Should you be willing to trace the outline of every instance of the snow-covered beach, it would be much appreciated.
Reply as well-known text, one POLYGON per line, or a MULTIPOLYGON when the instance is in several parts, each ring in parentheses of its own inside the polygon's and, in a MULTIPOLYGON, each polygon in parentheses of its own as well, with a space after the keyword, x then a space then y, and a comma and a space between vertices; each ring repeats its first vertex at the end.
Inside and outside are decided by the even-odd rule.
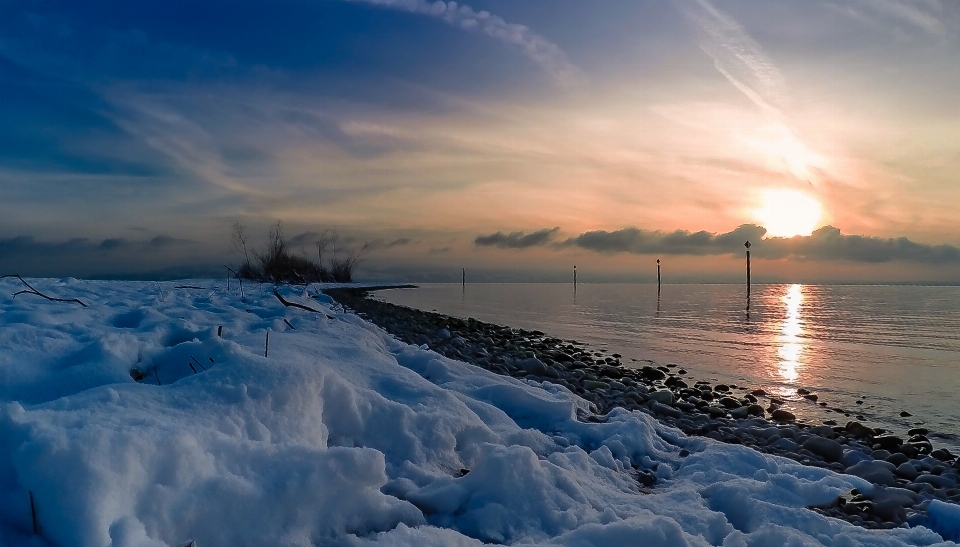
POLYGON ((280 287, 286 306, 269 290, 228 291, 223 282, 170 283, 30 280, 43 294, 86 303, 52 302, 28 294, 9 296, 23 287, 8 278, 0 288, 0 545, 117 546, 220 545, 477 545, 484 544, 700 546, 852 546, 951 545, 960 535, 960 506, 933 499, 923 524, 888 530, 869 530, 819 514, 806 507, 830 503, 853 489, 869 494, 877 487, 862 479, 706 438, 688 436, 641 411, 614 408, 602 423, 578 419, 589 403, 562 386, 503 376, 400 341, 312 290, 280 287), (645 488, 638 475, 654 474, 657 484, 645 488))

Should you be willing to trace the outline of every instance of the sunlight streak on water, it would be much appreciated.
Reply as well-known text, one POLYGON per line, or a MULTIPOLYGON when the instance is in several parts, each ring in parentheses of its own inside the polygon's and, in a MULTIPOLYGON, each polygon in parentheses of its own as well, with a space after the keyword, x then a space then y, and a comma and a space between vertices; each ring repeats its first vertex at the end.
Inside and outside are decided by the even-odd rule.
POLYGON ((803 322, 801 315, 801 310, 803 299, 803 286, 799 284, 793 284, 788 287, 786 292, 781 299, 786 304, 786 311, 784 319, 781 325, 781 331, 777 338, 778 354, 780 359, 778 372, 785 382, 793 384, 800 378, 800 371, 803 367, 801 360, 805 349, 803 322))

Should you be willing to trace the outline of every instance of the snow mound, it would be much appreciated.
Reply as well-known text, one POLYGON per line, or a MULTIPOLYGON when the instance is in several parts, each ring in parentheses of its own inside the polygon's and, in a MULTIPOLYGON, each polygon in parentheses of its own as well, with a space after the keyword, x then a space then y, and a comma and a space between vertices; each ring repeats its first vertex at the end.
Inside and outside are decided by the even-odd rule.
MULTIPOLYGON (((313 308, 317 313, 281 304, 269 290, 247 289, 246 299, 211 282, 191 282, 205 289, 177 289, 171 284, 36 279, 37 289, 61 298, 81 298, 88 306, 0 296, 0 545, 105 547, 179 545, 194 539, 199 547, 260 545, 469 546, 488 544, 579 546, 854 546, 955 545, 925 527, 872 532, 805 510, 865 482, 734 446, 685 436, 641 413, 617 411, 604 423, 581 423, 575 418, 586 403, 562 388, 502 377, 394 339, 326 299, 312 299, 304 290, 280 289, 285 299, 313 308), (637 473, 654 474, 660 481, 650 490, 642 486, 637 473), (33 536, 32 495, 40 534, 33 536)), ((960 516, 931 504, 931 520, 943 533, 955 535, 960 516)))

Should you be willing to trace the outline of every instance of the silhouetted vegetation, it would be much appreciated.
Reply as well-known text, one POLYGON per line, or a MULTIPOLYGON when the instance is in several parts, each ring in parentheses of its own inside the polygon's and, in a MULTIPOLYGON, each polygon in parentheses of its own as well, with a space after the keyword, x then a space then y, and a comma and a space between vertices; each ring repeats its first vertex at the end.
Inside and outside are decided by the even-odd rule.
POLYGON ((233 243, 236 250, 244 255, 244 261, 236 271, 238 277, 264 282, 286 283, 335 282, 351 282, 355 268, 369 247, 366 243, 357 253, 342 256, 344 252, 340 245, 339 235, 335 232, 324 231, 317 240, 317 261, 312 260, 303 255, 294 254, 289 247, 283 232, 283 226, 280 220, 269 230, 267 245, 262 253, 249 247, 245 227, 238 223, 234 224, 233 243), (323 264, 324 254, 330 251, 329 268, 323 264))

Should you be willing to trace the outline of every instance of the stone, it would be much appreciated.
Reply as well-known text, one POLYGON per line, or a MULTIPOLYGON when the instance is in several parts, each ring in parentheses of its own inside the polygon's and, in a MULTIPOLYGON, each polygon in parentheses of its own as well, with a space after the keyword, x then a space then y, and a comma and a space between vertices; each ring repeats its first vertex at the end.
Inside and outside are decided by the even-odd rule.
POLYGON ((908 462, 904 462, 898 466, 895 472, 897 475, 908 480, 913 480, 917 478, 920 474, 914 466, 908 462))
POLYGON ((451 338, 452 336, 449 330, 445 328, 442 328, 437 331, 436 336, 438 338, 441 340, 447 340, 451 338))
POLYGON ((653 413, 669 416, 678 419, 682 417, 683 413, 679 410, 661 403, 657 401, 653 400, 650 404, 650 408, 655 412, 653 413))
POLYGON ((846 474, 857 476, 873 483, 885 486, 892 486, 896 484, 894 474, 886 467, 875 461, 863 461, 844 469, 846 474))
POLYGON ((798 446, 793 440, 782 438, 770 444, 772 448, 793 452, 797 450, 798 446))
POLYGON ((840 461, 845 467, 850 467, 862 461, 872 461, 872 459, 869 455, 859 451, 847 449, 843 451, 843 454, 840 461))
POLYGON ((776 409, 771 412, 771 417, 774 421, 783 422, 795 421, 796 418, 794 414, 786 410, 782 409, 776 409))
POLYGON ((955 457, 950 451, 945 448, 940 448, 932 451, 929 455, 939 460, 947 462, 955 459, 955 457))
POLYGON ((828 462, 839 462, 843 455, 843 447, 837 442, 833 440, 818 436, 813 436, 800 446, 821 457, 828 462))
POLYGON ((731 397, 721 397, 718 402, 722 406, 726 408, 731 409, 739 408, 743 405, 738 400, 731 397))
POLYGON ((900 453, 895 453, 887 456, 884 460, 890 463, 895 466, 898 466, 909 461, 909 459, 904 455, 900 453))
POLYGON ((930 484, 938 489, 947 488, 952 488, 956 486, 956 481, 946 476, 939 476, 931 474, 922 474, 912 480, 916 483, 923 483, 930 484))
POLYGON ((653 401, 658 402, 662 404, 670 405, 674 403, 675 398, 672 392, 668 390, 656 390, 658 391, 653 391, 648 394, 648 398, 653 401))
POLYGON ((748 407, 738 407, 740 408, 731 409, 730 412, 731 417, 737 419, 743 419, 749 417, 749 412, 748 407))
POLYGON ((898 450, 903 444, 903 440, 897 436, 886 434, 877 436, 872 439, 873 445, 879 445, 879 448, 887 450, 898 450))
POLYGON ((529 374, 544 376, 547 372, 547 368, 545 364, 535 357, 528 357, 528 358, 519 360, 514 364, 529 374))
POLYGON ((654 381, 658 380, 662 380, 666 378, 666 374, 664 372, 649 366, 645 366, 640 369, 640 373, 643 378, 654 381))
POLYGON ((859 438, 867 438, 876 435, 873 429, 857 421, 848 421, 845 427, 846 430, 849 435, 859 438))

